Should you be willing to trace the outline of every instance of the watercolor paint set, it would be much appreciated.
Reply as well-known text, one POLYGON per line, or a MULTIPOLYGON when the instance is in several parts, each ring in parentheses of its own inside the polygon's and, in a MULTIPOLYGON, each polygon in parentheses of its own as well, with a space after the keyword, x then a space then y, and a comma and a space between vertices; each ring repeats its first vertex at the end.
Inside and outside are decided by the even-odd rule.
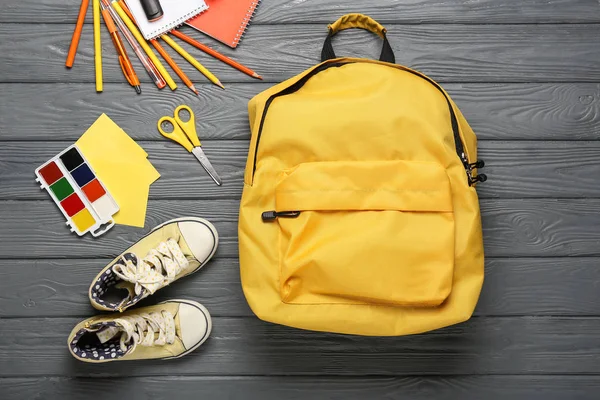
POLYGON ((113 215, 119 211, 119 207, 76 145, 72 145, 35 170, 36 181, 40 183, 42 189, 46 189, 67 220, 66 224, 70 227, 71 231, 81 236, 89 232, 95 237, 100 236, 114 226, 113 215))

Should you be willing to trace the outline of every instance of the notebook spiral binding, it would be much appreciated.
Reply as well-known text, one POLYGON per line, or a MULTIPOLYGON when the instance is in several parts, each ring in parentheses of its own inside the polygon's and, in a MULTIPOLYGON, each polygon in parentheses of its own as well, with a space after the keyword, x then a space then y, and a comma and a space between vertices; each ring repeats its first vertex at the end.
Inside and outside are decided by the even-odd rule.
POLYGON ((257 8, 261 2, 261 0, 256 0, 251 3, 247 13, 242 21, 243 23, 236 35, 232 44, 233 47, 236 47, 242 39, 247 29, 248 24, 250 23, 256 12, 257 8))
POLYGON ((150 32, 148 40, 155 39, 161 35, 179 27, 183 25, 186 21, 202 12, 206 11, 209 8, 205 5, 202 7, 200 7, 200 11, 197 9, 190 12, 186 14, 182 17, 164 26, 160 29, 156 29, 150 32))

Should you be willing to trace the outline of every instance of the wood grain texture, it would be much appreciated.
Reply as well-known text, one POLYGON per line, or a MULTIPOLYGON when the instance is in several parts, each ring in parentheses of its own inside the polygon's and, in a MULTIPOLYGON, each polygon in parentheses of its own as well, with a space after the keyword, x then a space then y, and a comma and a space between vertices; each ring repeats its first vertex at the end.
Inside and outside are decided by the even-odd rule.
MULTIPOLYGON (((4 224, 0 233, 0 254, 5 258, 77 258, 114 257, 159 223, 181 216, 199 216, 209 219, 218 229, 220 240, 218 254, 223 257, 238 257, 237 226, 239 200, 150 200, 148 207, 145 229, 116 226, 98 240, 88 236, 78 237, 68 231, 63 215, 51 201, 0 201, 0 220, 4 224)), ((600 229, 600 199, 482 199, 481 204, 485 252, 488 257, 520 257, 600 256, 600 229)))
MULTIPOLYGON (((595 257, 577 258, 491 258, 487 257, 484 286, 475 312, 476 316, 526 316, 539 315, 562 316, 600 316, 600 290, 600 259, 595 257)), ((0 260, 0 282, 4 283, 0 294, 0 318, 37 317, 86 317, 95 312, 90 305, 86 293, 93 278, 111 259, 81 259, 39 260, 0 260)), ((145 301, 146 306, 175 297, 194 299, 203 303, 214 317, 253 317, 252 313, 244 298, 241 287, 238 260, 233 258, 215 258, 200 271, 189 278, 182 279, 160 291, 145 301)))
MULTIPOLYGON (((253 25, 263 24, 318 23, 326 24, 332 22, 344 13, 359 12, 369 15, 382 23, 462 23, 467 24, 494 23, 576 23, 600 21, 600 8, 595 0, 532 0, 523 1, 499 0, 482 0, 475 2, 467 0, 443 1, 418 0, 409 2, 386 0, 374 2, 365 2, 361 0, 347 0, 342 3, 331 0, 265 0, 259 7, 253 21, 253 25)), ((72 22, 76 21, 79 2, 75 0, 3 0, 0 4, 0 22, 31 22, 31 10, 36 10, 39 14, 39 21, 47 23, 72 22)), ((91 23, 91 11, 87 16, 87 21, 91 23)))
MULTIPOLYGON (((397 55, 397 62, 418 69, 441 82, 600 82, 600 56, 595 38, 600 35, 600 24, 559 25, 388 25, 388 37, 397 55)), ((92 37, 90 24, 84 26, 75 67, 69 70, 63 66, 73 26, 66 24, 37 24, 31 25, 2 23, 0 27, 0 65, 4 66, 0 82, 87 82, 93 87, 92 37)), ((324 25, 257 25, 237 50, 226 49, 222 52, 239 60, 262 75, 268 82, 278 82, 297 74, 318 62, 326 31, 324 25)), ((363 31, 348 31, 333 41, 337 56, 345 55, 378 57, 382 45, 378 37, 363 31)), ((226 84, 233 81, 249 82, 251 78, 210 57, 190 48, 191 52, 226 84)), ((107 31, 103 30, 103 51, 109 56, 103 58, 104 82, 123 82, 124 78, 118 65, 107 31)), ((181 62, 181 66, 193 81, 206 82, 189 64, 181 62)), ((149 82, 148 74, 139 74, 142 82, 149 82)), ((150 94, 157 91, 149 85, 144 85, 150 94)))
MULTIPOLYGON (((482 171, 488 175, 489 181, 477 187, 480 198, 518 198, 539 197, 572 198, 600 197, 600 186, 597 178, 600 174, 600 142, 580 142, 480 141, 479 146, 479 158, 486 160, 486 166, 482 171)), ((160 138, 158 142, 138 142, 150 155, 150 160, 163 176, 151 186, 150 199, 239 199, 241 195, 249 141, 203 141, 204 150, 224 181, 223 187, 217 187, 193 156, 186 153, 179 145, 160 138)), ((50 142, 41 147, 35 146, 30 142, 4 142, 0 149, 0 165, 5 166, 0 171, 4 188, 0 193, 0 199, 47 200, 49 195, 35 184, 33 171, 73 142, 50 142)))
POLYGON ((158 399, 175 397, 179 400, 196 400, 200 398, 215 400, 235 399, 258 400, 290 400, 313 399, 343 400, 386 399, 411 400, 482 400, 503 400, 509 398, 513 400, 530 400, 536 398, 547 400, 597 400, 600 389, 600 376, 534 376, 454 376, 442 377, 428 376, 406 377, 173 377, 147 377, 116 380, 111 379, 50 377, 46 378, 0 378, 0 388, 3 392, 4 400, 84 398, 93 392, 96 400, 120 398, 133 400, 153 398, 158 399))
MULTIPOLYGON (((196 110, 199 132, 204 139, 249 139, 247 103, 256 94, 272 86, 272 83, 252 83, 235 83, 228 85, 226 90, 217 90, 207 84, 200 85, 200 99, 182 87, 175 92, 154 90, 151 86, 142 96, 134 95, 132 88, 126 84, 106 84, 103 94, 97 94, 89 84, 0 84, 0 125, 11 128, 3 130, 0 140, 52 141, 59 140, 76 140, 101 113, 106 113, 135 140, 160 140, 156 131, 156 122, 160 116, 170 113, 177 106, 184 103, 196 110)), ((481 140, 596 140, 600 135, 600 83, 562 84, 449 84, 444 85, 481 140)))
POLYGON ((169 363, 160 360, 92 365, 76 361, 68 352, 65 341, 71 329, 80 319, 58 318, 0 319, 0 376, 20 376, 25 370, 29 376, 79 376, 113 377, 172 375, 309 375, 315 376, 340 375, 410 375, 565 374, 600 374, 598 338, 600 331, 600 318, 523 317, 517 318, 474 318, 461 324, 420 335, 400 337, 367 337, 311 332, 266 323, 255 318, 230 318, 214 317, 212 335, 201 348, 178 361, 169 363))

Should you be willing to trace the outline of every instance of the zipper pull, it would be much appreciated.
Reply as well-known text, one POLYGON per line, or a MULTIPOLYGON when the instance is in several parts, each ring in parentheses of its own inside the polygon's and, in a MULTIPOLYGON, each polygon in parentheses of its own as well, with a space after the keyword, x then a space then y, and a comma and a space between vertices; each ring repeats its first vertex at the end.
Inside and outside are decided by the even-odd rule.
POLYGON ((469 164, 469 166, 473 169, 475 168, 479 169, 484 168, 485 164, 486 163, 482 160, 478 160, 474 163, 469 164))
POLYGON ((476 176, 472 177, 471 182, 473 184, 478 183, 482 183, 487 181, 487 175, 483 174, 479 174, 476 176))
POLYGON ((267 211, 262 213, 262 218, 263 222, 270 222, 274 221, 278 218, 280 217, 285 218, 296 218, 300 215, 300 211, 287 211, 281 212, 271 211, 267 211))

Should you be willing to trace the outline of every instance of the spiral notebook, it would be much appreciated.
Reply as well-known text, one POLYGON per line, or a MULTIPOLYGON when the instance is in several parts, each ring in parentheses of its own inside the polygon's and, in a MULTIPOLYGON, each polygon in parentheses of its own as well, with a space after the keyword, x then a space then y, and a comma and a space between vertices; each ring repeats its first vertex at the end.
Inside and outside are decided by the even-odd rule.
POLYGON ((255 11, 261 0, 206 0, 208 7, 207 11, 187 21, 186 24, 216 39, 233 48, 237 46, 242 38, 255 11))
POLYGON ((160 0, 164 15, 158 20, 153 22, 149 22, 143 10, 140 0, 125 0, 128 7, 133 15, 140 30, 145 39, 149 40, 157 37, 181 25, 187 20, 205 11, 208 7, 204 0, 160 0))

